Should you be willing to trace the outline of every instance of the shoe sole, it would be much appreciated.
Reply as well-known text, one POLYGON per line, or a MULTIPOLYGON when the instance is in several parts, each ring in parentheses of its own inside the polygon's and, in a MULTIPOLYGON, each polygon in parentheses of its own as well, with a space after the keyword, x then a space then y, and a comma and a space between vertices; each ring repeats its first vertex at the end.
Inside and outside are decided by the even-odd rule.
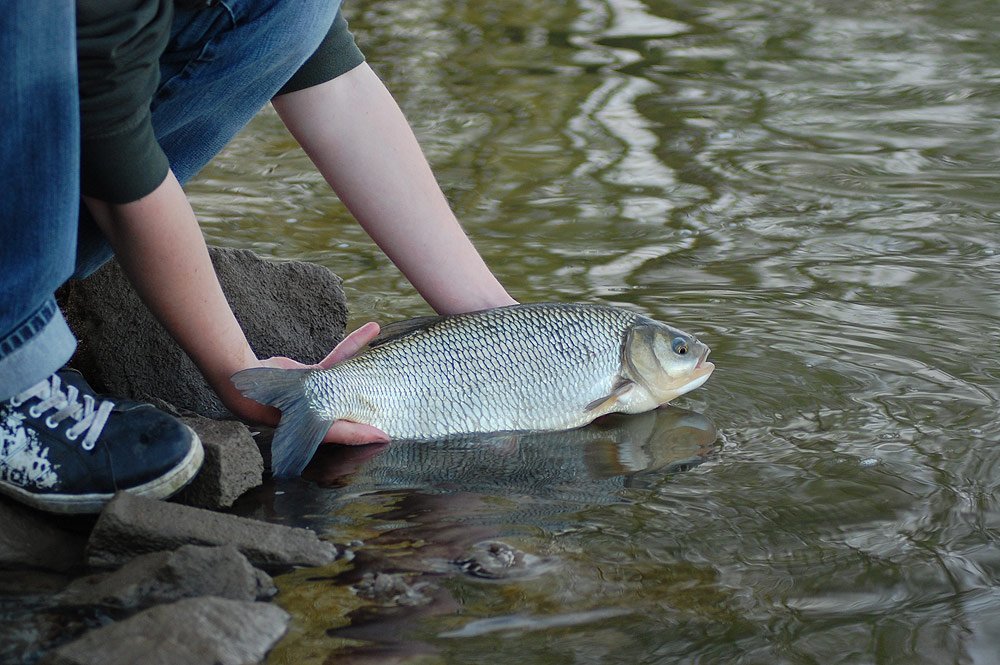
MULTIPOLYGON (((20 487, 0 482, 0 493, 5 494, 21 503, 46 512, 65 514, 99 513, 113 497, 115 493, 67 494, 38 494, 30 492, 20 487)), ((188 453, 177 465, 161 476, 141 485, 120 490, 135 495, 153 499, 166 499, 180 491, 193 479, 200 469, 204 459, 204 449, 200 439, 195 431, 185 425, 192 437, 192 446, 188 453)))

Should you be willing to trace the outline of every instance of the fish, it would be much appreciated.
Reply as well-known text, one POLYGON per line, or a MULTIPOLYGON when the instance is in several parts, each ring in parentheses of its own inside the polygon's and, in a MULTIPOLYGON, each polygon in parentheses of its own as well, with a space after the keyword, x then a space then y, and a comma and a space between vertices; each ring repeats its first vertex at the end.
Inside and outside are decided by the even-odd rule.
POLYGON ((690 334, 627 309, 599 304, 529 303, 452 315, 423 317, 391 323, 359 353, 327 369, 250 368, 233 374, 231 381, 244 396, 282 411, 272 444, 272 475, 277 478, 298 477, 311 459, 332 423, 340 419, 373 425, 394 440, 434 440, 472 433, 568 430, 580 427, 607 413, 639 413, 652 410, 704 384, 716 366, 707 360, 710 348, 690 334))

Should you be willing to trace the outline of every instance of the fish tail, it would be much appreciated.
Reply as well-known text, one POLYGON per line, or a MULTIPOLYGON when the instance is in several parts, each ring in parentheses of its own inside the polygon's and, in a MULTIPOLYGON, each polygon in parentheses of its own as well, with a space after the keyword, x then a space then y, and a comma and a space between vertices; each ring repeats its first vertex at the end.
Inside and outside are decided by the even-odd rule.
POLYGON ((253 368, 237 372, 231 379, 236 388, 245 396, 258 402, 281 409, 281 418, 272 442, 271 453, 272 474, 276 478, 285 478, 299 476, 314 454, 333 421, 313 406, 306 395, 305 382, 315 370, 280 369, 274 368, 253 368))

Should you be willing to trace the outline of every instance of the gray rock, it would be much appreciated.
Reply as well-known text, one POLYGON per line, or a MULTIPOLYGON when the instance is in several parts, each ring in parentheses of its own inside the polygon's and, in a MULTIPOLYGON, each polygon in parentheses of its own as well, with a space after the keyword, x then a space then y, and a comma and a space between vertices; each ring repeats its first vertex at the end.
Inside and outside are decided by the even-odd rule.
MULTIPOLYGON (((157 398, 206 417, 219 418, 229 415, 193 364, 141 302, 114 259, 85 280, 69 282, 58 294, 63 311, 80 344, 72 362, 98 391, 116 396, 142 400, 157 398)), ((312 364, 322 359, 343 336, 347 309, 340 278, 324 267, 309 263, 265 261, 249 251, 215 247, 209 249, 223 290, 253 349, 261 357, 284 355, 312 364)))
POLYGON ((263 472, 263 460, 257 444, 246 426, 236 421, 219 421, 197 417, 180 419, 194 429, 203 443, 205 458, 201 469, 193 481, 172 500, 188 505, 212 509, 229 508, 236 499, 248 490, 261 484, 263 472))
POLYGON ((92 575, 76 579, 55 599, 56 604, 64 607, 79 606, 99 606, 120 610, 137 610, 190 597, 210 596, 249 601, 271 598, 277 591, 269 575, 255 568, 234 546, 212 547, 186 545, 172 552, 158 552, 137 557, 115 572, 92 575))
POLYGON ((21 505, 0 495, 0 567, 5 568, 21 567, 60 571, 64 571, 83 565, 86 536, 59 527, 56 519, 21 505))
POLYGON ((414 576, 401 573, 371 572, 366 572, 360 581, 352 587, 357 595, 384 605, 418 606, 427 604, 432 601, 432 597, 424 592, 434 588, 429 582, 412 582, 414 576))
POLYGON ((319 566, 332 562, 338 553, 334 546, 319 539, 314 532, 305 529, 288 527, 163 501, 152 500, 119 492, 100 514, 87 545, 87 561, 94 567, 120 567, 139 554, 175 549, 185 544, 218 545, 232 544, 255 565, 270 568, 298 565, 319 566))
POLYGON ((287 612, 272 604, 206 597, 182 600, 148 609, 130 618, 88 632, 80 638, 49 653, 41 662, 48 665, 190 665, 194 664, 247 665, 261 662, 267 653, 286 632, 290 618, 287 612))

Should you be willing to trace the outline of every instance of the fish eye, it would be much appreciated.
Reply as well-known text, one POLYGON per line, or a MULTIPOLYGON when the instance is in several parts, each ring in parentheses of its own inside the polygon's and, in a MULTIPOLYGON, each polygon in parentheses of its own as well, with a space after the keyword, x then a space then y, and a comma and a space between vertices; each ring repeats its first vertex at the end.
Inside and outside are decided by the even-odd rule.
POLYGON ((683 355, 687 354, 688 350, 688 345, 683 339, 679 338, 675 338, 672 344, 672 348, 675 353, 679 355, 683 355))

